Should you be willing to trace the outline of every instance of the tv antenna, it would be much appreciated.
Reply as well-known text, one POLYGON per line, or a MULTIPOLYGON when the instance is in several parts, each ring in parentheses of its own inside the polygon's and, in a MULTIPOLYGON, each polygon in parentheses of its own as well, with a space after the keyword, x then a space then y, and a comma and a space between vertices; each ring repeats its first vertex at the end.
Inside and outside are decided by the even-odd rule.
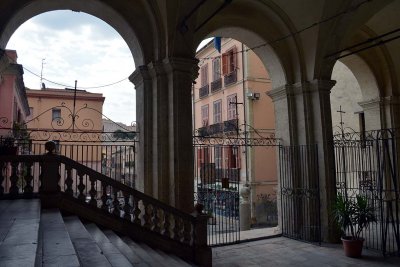
POLYGON ((43 80, 43 71, 45 63, 44 60, 45 62, 45 58, 42 58, 41 70, 40 79, 40 87, 38 87, 44 89, 45 85, 44 87, 43 80))

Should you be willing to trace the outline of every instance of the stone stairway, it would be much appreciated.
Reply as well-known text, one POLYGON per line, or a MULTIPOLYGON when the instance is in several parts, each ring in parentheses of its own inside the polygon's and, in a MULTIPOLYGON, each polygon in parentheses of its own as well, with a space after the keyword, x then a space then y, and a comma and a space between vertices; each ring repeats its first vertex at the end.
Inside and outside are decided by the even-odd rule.
POLYGON ((194 266, 173 255, 167 254, 159 250, 151 248, 143 243, 139 243, 126 236, 120 236, 111 230, 99 228, 96 224, 89 222, 83 222, 76 216, 62 216, 58 209, 47 209, 41 210, 39 200, 32 199, 28 200, 0 200, 0 266, 72 266, 85 266, 89 267, 112 266, 120 267, 131 266, 194 266))

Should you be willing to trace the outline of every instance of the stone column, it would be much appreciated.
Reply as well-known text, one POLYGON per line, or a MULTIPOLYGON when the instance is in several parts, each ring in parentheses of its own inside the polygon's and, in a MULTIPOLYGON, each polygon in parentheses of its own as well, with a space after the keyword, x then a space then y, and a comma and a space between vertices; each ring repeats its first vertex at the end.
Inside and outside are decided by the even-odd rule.
MULTIPOLYGON (((319 196, 320 206, 322 239, 325 241, 331 241, 336 238, 336 234, 330 224, 332 223, 330 209, 336 195, 335 184, 335 173, 334 156, 332 138, 332 124, 329 92, 336 82, 328 81, 314 80, 314 81, 285 86, 271 91, 267 94, 274 100, 276 127, 276 136, 282 140, 281 143, 285 145, 295 146, 300 145, 309 145, 306 147, 294 147, 293 154, 289 156, 290 164, 290 170, 287 170, 287 175, 290 180, 285 182, 287 186, 293 189, 307 187, 313 188, 319 186, 319 196), (315 166, 314 160, 318 158, 318 166, 315 166), (299 162, 298 156, 302 157, 301 162, 299 162), (315 152, 315 143, 318 149, 315 152), (318 173, 318 177, 314 176, 318 173)), ((294 201, 292 204, 296 210, 293 215, 293 221, 289 222, 297 225, 318 217, 317 214, 310 214, 312 210, 307 208, 309 214, 306 214, 300 205, 308 205, 294 201)), ((282 180, 277 185, 281 187, 282 180)))
POLYGON ((169 116, 168 85, 168 76, 167 78, 165 67, 163 63, 158 62, 156 63, 150 63, 148 67, 152 80, 152 89, 153 123, 152 127, 154 136, 152 141, 153 163, 153 181, 152 188, 153 196, 164 202, 169 203, 169 173, 170 168, 169 163, 169 130, 168 126, 169 116))
POLYGON ((191 91, 192 84, 198 72, 198 61, 194 59, 182 58, 166 58, 164 62, 168 78, 168 98, 161 104, 168 104, 168 112, 163 113, 159 112, 159 119, 164 119, 168 121, 168 146, 169 152, 168 156, 169 174, 169 189, 170 187, 169 198, 170 204, 189 213, 193 210, 194 192, 193 155, 192 132, 192 114, 191 91))
POLYGON ((152 83, 147 66, 139 66, 129 78, 132 83, 134 83, 136 91, 137 129, 139 132, 139 141, 137 153, 137 161, 136 166, 137 170, 136 175, 136 188, 141 191, 152 196, 153 176, 153 153, 152 149, 153 131, 153 106, 152 87, 152 83))

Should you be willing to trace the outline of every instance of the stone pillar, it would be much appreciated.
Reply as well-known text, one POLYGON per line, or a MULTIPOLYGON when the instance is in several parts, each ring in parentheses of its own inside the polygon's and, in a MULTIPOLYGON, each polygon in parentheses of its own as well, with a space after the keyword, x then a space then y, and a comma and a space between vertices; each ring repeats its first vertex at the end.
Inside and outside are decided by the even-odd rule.
POLYGON ((137 174, 138 189, 160 200, 185 211, 189 212, 193 211, 194 191, 192 121, 191 89, 193 81, 198 72, 197 60, 182 58, 170 58, 160 62, 154 62, 140 67, 131 75, 130 79, 135 85, 137 92, 137 109, 139 136, 139 142, 137 174))
POLYGON ((168 121, 168 141, 169 189, 170 187, 169 198, 170 204, 178 208, 187 212, 191 212, 193 208, 194 196, 193 150, 192 129, 192 113, 191 92, 192 84, 198 73, 198 61, 194 59, 182 58, 166 58, 164 62, 168 78, 168 98, 161 104, 168 104, 168 112, 158 112, 158 119, 164 119, 168 121))
MULTIPOLYGON (((292 161, 291 170, 288 170, 291 181, 285 184, 292 188, 303 187, 315 187, 319 185, 319 194, 321 221, 321 227, 322 239, 325 241, 331 241, 336 239, 336 233, 331 226, 332 221, 330 210, 336 195, 335 182, 335 173, 334 156, 332 138, 332 124, 329 92, 336 82, 332 81, 313 80, 314 81, 290 85, 271 90, 268 94, 274 101, 276 126, 276 136, 282 140, 281 144, 294 146, 299 145, 309 145, 308 149, 300 154, 295 152, 303 157, 301 164, 295 157, 292 161), (308 170, 305 177, 301 176, 302 173, 297 170, 308 170), (317 147, 316 155, 312 155, 315 143, 317 147), (315 166, 315 157, 318 157, 318 166, 315 166), (319 181, 315 177, 317 171, 319 181), (318 168, 314 173, 314 167, 318 168)), ((300 211, 296 211, 294 215, 294 221, 289 223, 297 224, 305 219, 317 218, 316 214, 306 214, 300 211)), ((298 203, 293 203, 297 208, 301 208, 298 203)), ((280 187, 282 181, 279 181, 278 186, 280 187)))
POLYGON ((152 188, 153 196, 164 202, 169 203, 169 175, 170 171, 169 160, 169 130, 168 126, 169 116, 168 85, 168 79, 164 64, 159 62, 155 63, 150 63, 148 67, 152 80, 152 89, 153 123, 152 127, 153 131, 152 149, 153 157, 153 181, 152 188))
POLYGON ((137 189, 147 194, 152 195, 153 177, 153 157, 152 153, 153 127, 153 107, 152 84, 148 69, 146 66, 139 66, 129 78, 132 83, 134 83, 136 91, 137 130, 139 131, 139 140, 137 154, 137 161, 136 166, 137 170, 136 177, 136 189, 137 189))
POLYGON ((251 212, 250 193, 250 189, 248 185, 246 183, 240 190, 240 203, 239 207, 240 229, 242 231, 246 230, 250 230, 251 222, 251 212))

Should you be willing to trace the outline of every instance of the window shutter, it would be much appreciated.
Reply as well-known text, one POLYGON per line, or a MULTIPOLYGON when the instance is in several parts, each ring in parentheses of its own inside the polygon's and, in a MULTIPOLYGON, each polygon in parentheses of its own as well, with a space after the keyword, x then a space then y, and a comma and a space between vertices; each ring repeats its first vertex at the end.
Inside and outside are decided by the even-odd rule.
POLYGON ((235 71, 237 68, 237 48, 235 47, 233 47, 232 51, 231 49, 232 53, 232 60, 231 64, 232 68, 231 71, 235 71))
POLYGON ((229 61, 229 55, 228 53, 224 53, 222 56, 222 74, 225 75, 229 73, 229 65, 228 67, 229 61))

